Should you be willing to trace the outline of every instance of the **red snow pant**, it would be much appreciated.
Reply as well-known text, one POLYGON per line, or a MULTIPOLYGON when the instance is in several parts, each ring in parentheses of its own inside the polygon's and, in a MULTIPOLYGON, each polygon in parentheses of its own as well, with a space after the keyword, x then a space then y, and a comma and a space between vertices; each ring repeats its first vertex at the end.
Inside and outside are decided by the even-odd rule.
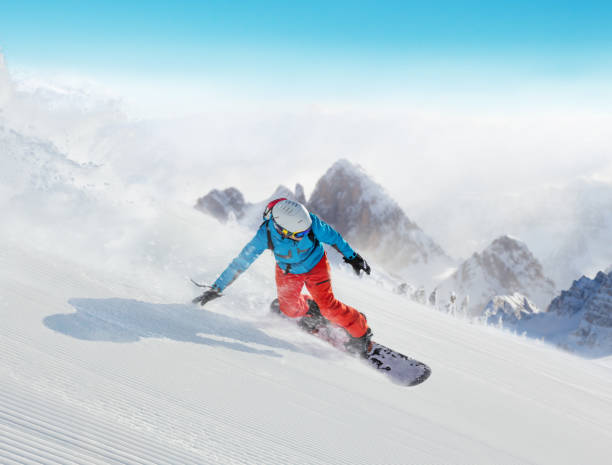
POLYGON ((286 315, 292 318, 302 317, 306 314, 309 308, 307 301, 311 297, 301 293, 304 284, 319 307, 322 315, 327 319, 344 328, 352 337, 362 337, 368 328, 365 316, 353 308, 339 301, 334 297, 331 285, 330 266, 325 254, 316 266, 307 273, 299 274, 285 273, 277 264, 276 269, 276 279, 280 310, 286 315))

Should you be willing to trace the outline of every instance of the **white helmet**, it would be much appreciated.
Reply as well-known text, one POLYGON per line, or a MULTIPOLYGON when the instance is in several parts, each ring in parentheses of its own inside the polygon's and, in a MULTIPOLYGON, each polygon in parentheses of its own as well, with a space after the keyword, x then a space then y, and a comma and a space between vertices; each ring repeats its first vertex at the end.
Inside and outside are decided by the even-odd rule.
POLYGON ((274 204, 271 210, 271 217, 275 223, 290 233, 298 233, 308 230, 312 224, 312 220, 308 211, 301 203, 286 199, 284 199, 274 204))

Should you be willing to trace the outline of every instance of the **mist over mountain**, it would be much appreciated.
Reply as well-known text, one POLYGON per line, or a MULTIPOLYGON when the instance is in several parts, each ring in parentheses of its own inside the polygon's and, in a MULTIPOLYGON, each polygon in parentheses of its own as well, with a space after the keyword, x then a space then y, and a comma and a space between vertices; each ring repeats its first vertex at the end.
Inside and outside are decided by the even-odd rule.
MULTIPOLYGON (((612 248, 609 244, 612 233, 612 172, 608 162, 600 165, 593 161, 599 175, 585 176, 569 176, 554 182, 539 182, 531 186, 517 184, 515 188, 497 189, 485 189, 480 182, 462 184, 458 189, 430 193, 432 197, 419 204, 410 203, 406 205, 423 227, 433 235, 448 252, 455 256, 469 257, 475 250, 483 250, 493 238, 506 234, 521 238, 544 267, 544 272, 561 288, 568 288, 573 281, 584 274, 593 278, 599 270, 606 269, 612 262, 612 248)), ((606 148, 597 153, 606 153, 606 148)), ((489 179, 482 182, 493 182, 489 179)))

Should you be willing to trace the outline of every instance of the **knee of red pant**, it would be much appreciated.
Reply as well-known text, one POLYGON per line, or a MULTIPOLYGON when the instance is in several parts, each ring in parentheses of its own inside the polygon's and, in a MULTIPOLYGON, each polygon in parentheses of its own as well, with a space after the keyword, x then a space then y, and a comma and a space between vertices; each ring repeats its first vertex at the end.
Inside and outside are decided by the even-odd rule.
POLYGON ((283 299, 279 297, 279 305, 281 312, 288 316, 292 318, 297 318, 305 315, 308 310, 308 306, 306 300, 309 296, 301 295, 295 300, 291 300, 283 299))
POLYGON ((287 316, 291 318, 296 318, 298 317, 300 312, 296 306, 286 305, 281 304, 280 307, 281 312, 287 316))

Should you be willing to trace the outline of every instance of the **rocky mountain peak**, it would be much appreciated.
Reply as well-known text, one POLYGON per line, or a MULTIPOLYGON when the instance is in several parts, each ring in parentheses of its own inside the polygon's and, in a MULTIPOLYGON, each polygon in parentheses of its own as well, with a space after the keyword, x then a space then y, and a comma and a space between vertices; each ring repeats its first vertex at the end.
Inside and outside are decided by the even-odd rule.
POLYGON ((480 315, 490 300, 499 295, 511 295, 519 293, 532 300, 540 308, 545 308, 555 294, 555 286, 552 280, 545 276, 542 266, 529 250, 526 244, 517 239, 510 236, 505 235, 496 239, 480 253, 474 253, 469 259, 462 263, 454 274, 438 286, 443 295, 454 292, 459 296, 469 296, 470 305, 469 312, 475 315, 480 315))
POLYGON ((493 297, 486 306, 484 310, 484 317, 488 324, 515 324, 522 319, 529 318, 541 311, 528 298, 517 292, 513 294, 497 296, 493 297))
POLYGON ((231 217, 250 226, 256 226, 260 224, 263 212, 267 203, 274 199, 282 197, 288 198, 306 204, 304 189, 300 184, 296 184, 295 192, 280 184, 273 193, 268 198, 263 201, 255 203, 246 202, 244 196, 241 191, 234 187, 231 187, 223 190, 213 189, 204 196, 198 199, 196 203, 195 208, 214 217, 223 223, 229 221, 231 217))
POLYGON ((497 278, 500 282, 506 282, 513 285, 519 285, 521 277, 523 280, 548 281, 551 287, 554 288, 554 283, 544 276, 543 268, 539 261, 535 258, 528 248, 526 244, 517 239, 507 235, 504 235, 494 240, 482 253, 477 259, 486 267, 487 271, 497 278))
POLYGON ((196 203, 195 208, 214 217, 223 223, 227 222, 232 213, 238 220, 244 216, 246 203, 243 194, 237 188, 231 187, 223 190, 214 189, 204 196, 198 199, 196 203))
MULTIPOLYGON (((570 289, 562 291, 560 295, 553 300, 548 308, 548 312, 554 313, 564 316, 572 316, 584 310, 588 307, 594 307, 593 302, 600 300, 601 294, 606 294, 607 290, 612 290, 612 272, 606 273, 599 271, 594 279, 583 276, 579 279, 574 281, 570 289)), ((609 292, 608 299, 604 299, 604 304, 609 306, 609 317, 612 318, 612 291, 609 292)))
POLYGON ((565 348, 582 352, 583 350, 591 356, 609 355, 612 350, 612 272, 607 273, 599 271, 593 280, 583 275, 580 279, 574 281, 570 288, 561 292, 551 303, 547 311, 517 325, 518 330, 537 337, 543 337, 565 348))
POLYGON ((527 245, 520 241, 520 240, 509 235, 502 235, 494 240, 487 248, 498 253, 521 253, 528 250, 527 245))
POLYGON ((352 164, 348 160, 342 159, 332 165, 324 175, 318 181, 312 194, 308 205, 310 209, 331 223, 343 235, 357 234, 358 228, 371 231, 376 224, 380 225, 399 226, 407 230, 419 229, 417 225, 408 219, 397 204, 384 190, 381 186, 368 177, 360 166, 352 164))
POLYGON ((393 271, 401 272, 414 265, 434 265, 437 261, 441 268, 448 265, 451 261, 441 248, 418 227, 413 221, 408 218, 400 207, 386 192, 383 187, 371 179, 359 166, 342 159, 333 164, 317 183, 308 203, 308 209, 327 221, 358 249, 375 257, 393 271))

